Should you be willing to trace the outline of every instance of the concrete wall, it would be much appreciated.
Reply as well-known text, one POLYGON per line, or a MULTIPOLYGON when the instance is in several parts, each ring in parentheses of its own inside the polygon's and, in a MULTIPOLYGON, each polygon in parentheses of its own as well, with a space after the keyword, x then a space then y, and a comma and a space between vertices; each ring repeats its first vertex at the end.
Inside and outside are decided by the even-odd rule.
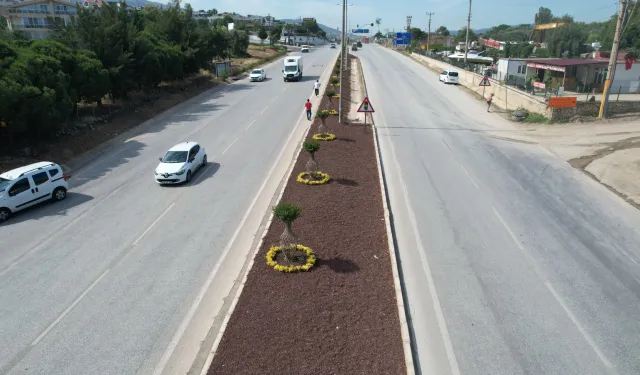
POLYGON ((491 93, 495 94, 493 101, 494 105, 503 109, 512 110, 523 108, 530 112, 546 115, 546 104, 543 99, 534 97, 508 86, 500 86, 499 82, 492 79, 490 79, 491 86, 483 90, 479 85, 483 77, 481 75, 466 71, 438 60, 414 53, 412 53, 411 57, 426 64, 432 69, 440 72, 449 69, 458 71, 460 84, 466 87, 480 96, 484 93, 486 98, 491 93))
MULTIPOLYGON (((548 108, 546 114, 549 119, 556 121, 566 120, 575 116, 592 117, 598 117, 600 106, 600 101, 595 101, 593 102, 578 102, 576 108, 560 109, 548 108)), ((640 101, 619 101, 621 102, 610 101, 608 114, 611 115, 631 113, 640 113, 640 101)))
POLYGON ((627 71, 624 63, 618 63, 616 69, 614 79, 611 87, 612 93, 618 93, 618 89, 622 93, 640 93, 640 63, 634 63, 631 69, 627 71))

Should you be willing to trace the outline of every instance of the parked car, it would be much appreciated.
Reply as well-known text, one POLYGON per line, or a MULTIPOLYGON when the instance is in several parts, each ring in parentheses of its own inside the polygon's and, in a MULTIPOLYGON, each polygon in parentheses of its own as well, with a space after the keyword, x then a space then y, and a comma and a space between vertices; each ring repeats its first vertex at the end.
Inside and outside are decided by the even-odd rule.
POLYGON ((69 187, 67 182, 67 178, 58 164, 45 161, 10 170, 0 175, 0 222, 7 220, 13 213, 49 200, 61 201, 66 198, 69 187))
POLYGON ((190 181, 193 174, 201 167, 207 164, 207 155, 205 149, 195 142, 184 142, 171 147, 163 157, 159 158, 160 162, 155 171, 155 179, 158 184, 177 184, 190 181))
POLYGON ((250 81, 263 81, 267 78, 266 71, 263 69, 255 69, 251 71, 250 76, 250 81))
POLYGON ((451 84, 458 84, 459 82, 459 74, 457 71, 453 70, 446 70, 441 73, 439 77, 439 81, 441 81, 445 83, 446 84, 450 83, 451 84))

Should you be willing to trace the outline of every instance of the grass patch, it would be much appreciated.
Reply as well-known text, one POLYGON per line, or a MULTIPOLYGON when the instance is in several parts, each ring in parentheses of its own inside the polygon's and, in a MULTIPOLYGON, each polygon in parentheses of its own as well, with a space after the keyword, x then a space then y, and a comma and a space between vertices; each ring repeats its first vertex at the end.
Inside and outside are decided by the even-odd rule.
POLYGON ((515 110, 508 110, 509 118, 514 119, 519 122, 525 123, 548 124, 552 122, 545 116, 539 113, 529 111, 523 108, 519 108, 515 110))

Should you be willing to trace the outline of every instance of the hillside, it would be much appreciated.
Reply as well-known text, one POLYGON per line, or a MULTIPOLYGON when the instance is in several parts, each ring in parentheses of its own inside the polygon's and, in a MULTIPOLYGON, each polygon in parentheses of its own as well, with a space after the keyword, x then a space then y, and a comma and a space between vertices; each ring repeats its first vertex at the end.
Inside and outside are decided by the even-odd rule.
MULTIPOLYGON (((331 28, 325 25, 318 23, 318 25, 327 35, 328 36, 336 36, 340 35, 340 31, 336 30, 335 28, 331 28)), ((288 24, 301 24, 301 20, 299 19, 281 19, 280 21, 284 22, 288 24)))

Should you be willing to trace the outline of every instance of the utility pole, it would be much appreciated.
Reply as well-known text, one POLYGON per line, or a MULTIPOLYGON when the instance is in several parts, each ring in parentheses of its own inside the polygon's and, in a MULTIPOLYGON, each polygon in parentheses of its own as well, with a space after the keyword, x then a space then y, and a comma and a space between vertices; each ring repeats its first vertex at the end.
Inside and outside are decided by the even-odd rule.
POLYGON ((343 0, 342 8, 342 23, 341 48, 341 52, 340 59, 341 57, 340 68, 341 66, 340 73, 340 83, 339 96, 340 94, 339 103, 339 121, 341 124, 343 120, 342 113, 342 97, 343 77, 344 67, 343 63, 345 59, 345 45, 346 11, 346 0, 343 0))
POLYGON ((607 76, 604 87, 598 119, 607 118, 607 111, 609 100, 610 89, 615 73, 617 62, 617 57, 619 49, 620 40, 625 12, 627 0, 619 0, 619 8, 616 29, 614 37, 608 69, 607 76))
POLYGON ((430 42, 431 24, 431 17, 436 13, 434 12, 428 12, 426 13, 429 17, 428 26, 427 47, 427 53, 429 50, 430 42))
POLYGON ((469 40, 470 28, 471 12, 472 4, 472 0, 469 0, 468 20, 466 34, 466 41, 465 50, 464 63, 467 63, 468 54, 469 40))

